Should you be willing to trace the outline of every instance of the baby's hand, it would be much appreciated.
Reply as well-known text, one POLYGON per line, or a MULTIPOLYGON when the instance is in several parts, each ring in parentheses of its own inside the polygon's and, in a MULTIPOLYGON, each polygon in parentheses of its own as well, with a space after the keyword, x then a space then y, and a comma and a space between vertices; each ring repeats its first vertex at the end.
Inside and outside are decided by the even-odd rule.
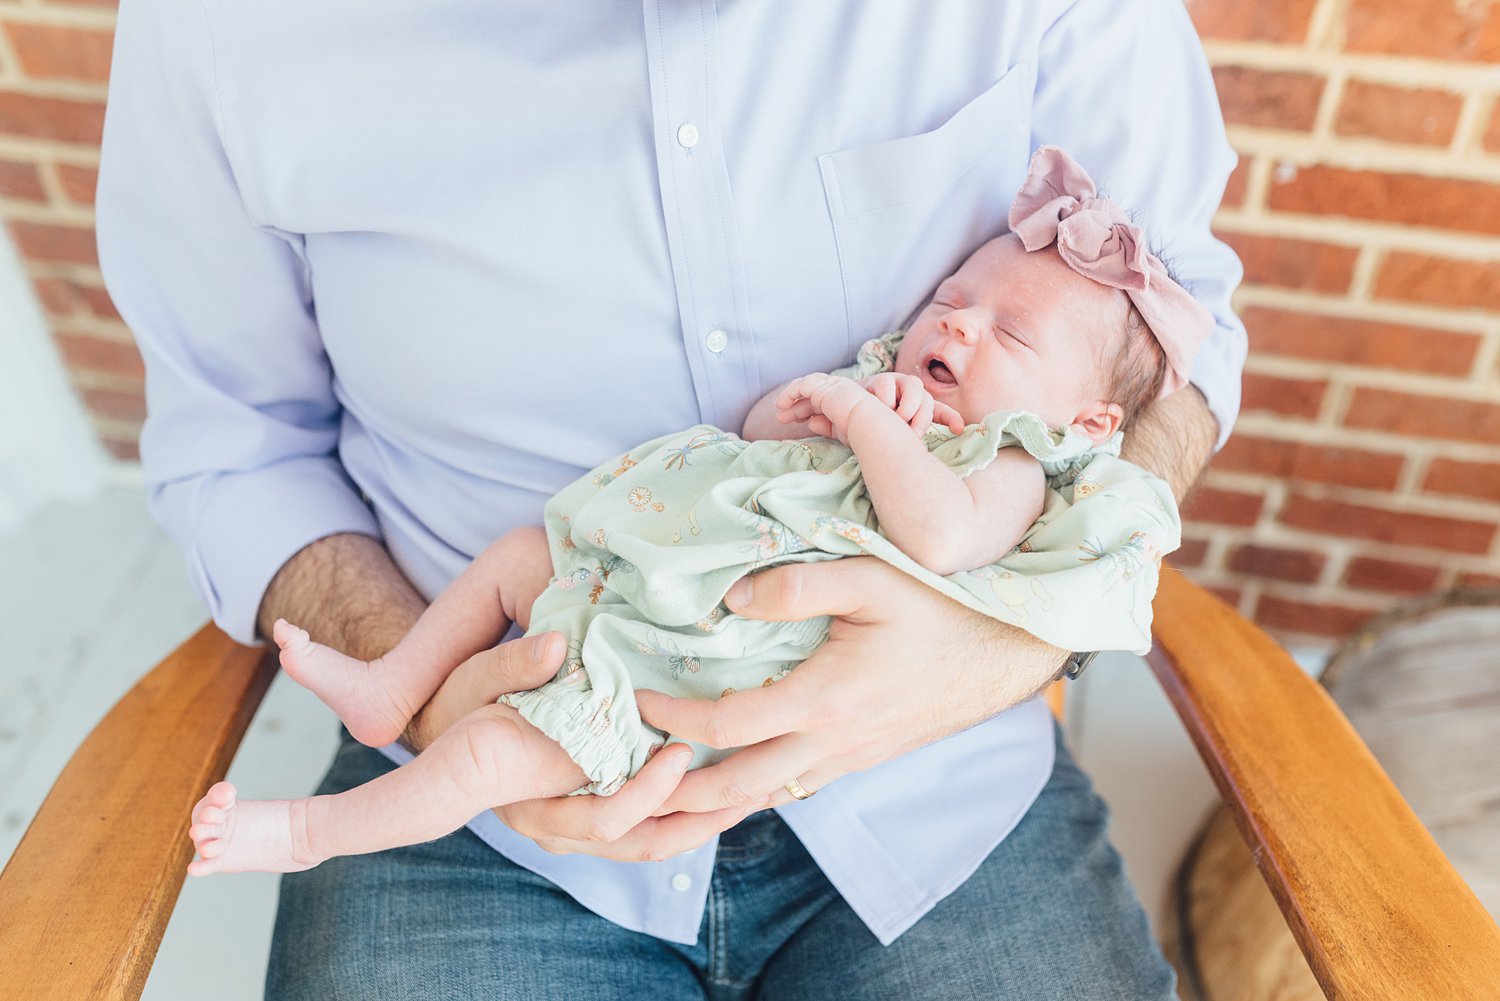
POLYGON ((903 419, 919 435, 924 434, 931 422, 943 424, 956 434, 961 433, 966 425, 962 416, 950 406, 935 400, 919 378, 913 375, 885 372, 857 381, 873 396, 903 419))
POLYGON ((856 380, 822 373, 813 373, 793 381, 786 386, 776 400, 777 420, 782 423, 806 422, 812 434, 835 438, 847 445, 849 423, 856 408, 870 403, 870 395, 856 380))

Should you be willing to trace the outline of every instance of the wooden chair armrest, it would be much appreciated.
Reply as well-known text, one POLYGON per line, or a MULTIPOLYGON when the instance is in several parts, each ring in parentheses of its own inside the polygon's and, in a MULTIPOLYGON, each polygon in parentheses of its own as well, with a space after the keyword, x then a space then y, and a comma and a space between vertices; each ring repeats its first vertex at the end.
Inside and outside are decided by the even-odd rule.
POLYGON ((1325 994, 1337 999, 1493 999, 1500 989, 1500 930, 1454 869, 1330 697, 1274 641, 1224 603, 1174 570, 1166 569, 1154 603, 1154 646, 1148 661, 1183 720, 1325 994))
POLYGON ((210 784, 222 778, 277 668, 267 651, 238 645, 208 624, 159 664, 117 703, 74 754, 41 807, 0 878, 0 999, 139 999, 183 881, 193 847, 186 836, 191 808, 210 784))

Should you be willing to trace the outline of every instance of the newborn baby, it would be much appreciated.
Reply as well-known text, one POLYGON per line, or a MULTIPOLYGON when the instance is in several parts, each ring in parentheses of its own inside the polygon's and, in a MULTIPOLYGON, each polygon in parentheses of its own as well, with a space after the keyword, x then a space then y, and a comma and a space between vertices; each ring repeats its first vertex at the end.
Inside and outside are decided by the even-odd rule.
MULTIPOLYGON (((1150 400, 1180 388, 1213 319, 1146 249, 1144 236, 1061 149, 1042 147, 1010 212, 1011 233, 984 244, 944 281, 910 327, 865 344, 854 368, 804 376, 770 392, 751 409, 740 436, 703 425, 644 444, 564 489, 546 505, 545 528, 516 529, 492 545, 458 576, 389 655, 366 664, 312 642, 306 632, 280 620, 273 631, 285 670, 333 708, 356 739, 375 747, 391 742, 453 669, 495 644, 514 622, 531 631, 560 630, 571 648, 555 680, 471 712, 407 765, 338 795, 287 801, 238 801, 229 782, 213 786, 194 809, 192 875, 241 870, 299 871, 336 856, 376 851, 441 837, 498 804, 579 792, 612 794, 668 739, 641 721, 633 697, 638 687, 703 699, 776 682, 827 639, 829 619, 767 623, 734 615, 721 602, 729 586, 749 572, 784 562, 874 554, 968 605, 1070 650, 1146 649, 1158 561, 1179 543, 1177 512, 1166 484, 1117 458, 1121 429, 1150 400)), ((695 745, 695 767, 726 753, 695 745)))

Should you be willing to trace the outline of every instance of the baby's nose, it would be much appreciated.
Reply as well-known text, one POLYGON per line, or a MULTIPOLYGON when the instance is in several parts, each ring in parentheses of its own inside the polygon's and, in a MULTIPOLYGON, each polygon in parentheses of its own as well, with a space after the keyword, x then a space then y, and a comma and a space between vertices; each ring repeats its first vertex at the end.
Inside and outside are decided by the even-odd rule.
POLYGON ((976 326, 972 315, 969 310, 954 310, 941 319, 941 323, 945 332, 965 343, 972 342, 975 337, 976 326))

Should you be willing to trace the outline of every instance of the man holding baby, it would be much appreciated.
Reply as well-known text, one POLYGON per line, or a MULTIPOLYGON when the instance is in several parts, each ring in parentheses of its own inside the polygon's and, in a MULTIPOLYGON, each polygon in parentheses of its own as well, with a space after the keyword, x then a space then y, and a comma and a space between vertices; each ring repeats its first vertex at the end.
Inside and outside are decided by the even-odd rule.
MULTIPOLYGON (((901 326, 972 249, 999 234, 1034 147, 1062 145, 1155 235, 1179 278, 1219 321, 1184 388, 1140 419, 1124 454, 1184 491, 1234 421, 1245 336, 1227 306, 1240 268, 1207 229, 1232 163, 1207 68, 1187 17, 1175 0, 825 4, 651 2, 578 6, 204 1, 185 10, 161 0, 122 1, 98 197, 101 262, 112 297, 142 343, 151 413, 141 449, 153 510, 186 551, 191 574, 221 627, 249 643, 282 616, 364 659, 387 652, 470 557, 512 528, 537 522, 546 497, 623 447, 699 422, 735 429, 762 393, 801 374, 844 366, 864 340, 901 326)), ((746 748, 688 777, 654 761, 615 795, 521 802, 437 843, 343 859, 284 878, 268 997, 870 997, 1170 997, 1172 981, 1105 833, 1105 810, 1063 748, 1038 692, 1067 654, 979 615, 868 558, 767 570, 728 601, 741 614, 775 620, 835 614, 834 638, 798 669, 783 698, 662 705, 659 727, 746 748)), ((420 750, 473 708, 552 677, 566 654, 555 635, 511 641, 448 679, 408 730, 406 744, 420 750)), ((364 783, 396 761, 345 739, 321 792, 364 783)))

